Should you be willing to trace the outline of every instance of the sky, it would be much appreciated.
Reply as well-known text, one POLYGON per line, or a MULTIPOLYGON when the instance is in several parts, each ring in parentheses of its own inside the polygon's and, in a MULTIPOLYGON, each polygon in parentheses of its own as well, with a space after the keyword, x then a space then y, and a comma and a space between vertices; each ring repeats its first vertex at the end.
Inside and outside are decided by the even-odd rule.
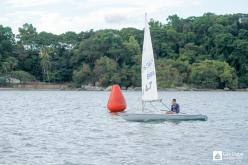
POLYGON ((166 22, 166 18, 170 15, 176 14, 182 18, 186 18, 190 16, 200 16, 207 12, 211 12, 217 14, 248 13, 248 0, 169 0, 0 0, 0 24, 11 27, 14 33, 18 33, 18 27, 21 27, 25 23, 31 23, 35 28, 36 26, 38 32, 45 31, 60 34, 69 31, 73 31, 77 32, 86 31, 92 29, 96 30, 109 28, 114 29, 120 29, 126 27, 142 28, 144 24, 144 13, 148 13, 148 18, 152 18, 160 21, 164 23, 166 22))

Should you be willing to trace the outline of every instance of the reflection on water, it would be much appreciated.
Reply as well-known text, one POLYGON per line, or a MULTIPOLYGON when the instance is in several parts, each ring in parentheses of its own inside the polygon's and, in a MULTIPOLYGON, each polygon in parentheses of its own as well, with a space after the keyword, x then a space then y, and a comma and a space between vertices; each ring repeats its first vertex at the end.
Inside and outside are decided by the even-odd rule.
MULTIPOLYGON (((147 123, 142 123, 128 122, 122 119, 118 114, 108 113, 106 106, 108 96, 108 92, 58 91, 0 91, 0 164, 38 164, 42 165, 47 164, 69 165, 74 164, 143 164, 147 165, 154 164, 213 164, 212 157, 212 151, 240 152, 244 154, 243 159, 237 164, 247 164, 248 144, 247 140, 248 130, 247 126, 248 120, 248 113, 246 103, 248 99, 248 93, 244 92, 165 92, 159 93, 168 104, 172 98, 176 98, 180 104, 182 112, 193 114, 204 114, 208 116, 208 121, 204 122, 200 121, 192 121, 176 123, 169 122, 147 123)), ((127 112, 137 112, 136 106, 140 96, 140 92, 124 92, 128 106, 127 112)), ((223 164, 234 164, 238 161, 222 160, 223 164)))

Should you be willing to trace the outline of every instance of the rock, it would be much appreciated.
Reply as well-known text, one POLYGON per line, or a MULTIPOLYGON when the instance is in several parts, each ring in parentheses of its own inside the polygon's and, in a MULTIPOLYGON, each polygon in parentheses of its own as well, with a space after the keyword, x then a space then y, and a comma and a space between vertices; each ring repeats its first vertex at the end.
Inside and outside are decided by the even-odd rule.
POLYGON ((143 89, 140 87, 136 87, 135 86, 134 91, 141 91, 143 89))
POLYGON ((165 88, 161 89, 161 91, 178 91, 178 89, 174 88, 165 88))
POLYGON ((128 87, 127 90, 130 91, 134 91, 134 88, 132 87, 128 87))
POLYGON ((229 91, 230 90, 227 86, 226 88, 225 86, 224 91, 229 91))
POLYGON ((102 87, 87 85, 83 85, 81 86, 82 90, 89 91, 102 91, 103 89, 102 87))
POLYGON ((109 87, 105 88, 105 91, 111 91, 112 86, 107 86, 109 87))
POLYGON ((18 79, 14 78, 9 78, 9 83, 14 84, 18 84, 22 82, 18 79))
POLYGON ((177 90, 180 91, 189 91, 189 88, 184 86, 180 87, 176 87, 177 90))
MULTIPOLYGON (((100 83, 99 82, 95 82, 95 86, 98 86, 96 87, 100 86, 100 83)), ((90 84, 88 85, 92 86, 94 85, 90 84)))

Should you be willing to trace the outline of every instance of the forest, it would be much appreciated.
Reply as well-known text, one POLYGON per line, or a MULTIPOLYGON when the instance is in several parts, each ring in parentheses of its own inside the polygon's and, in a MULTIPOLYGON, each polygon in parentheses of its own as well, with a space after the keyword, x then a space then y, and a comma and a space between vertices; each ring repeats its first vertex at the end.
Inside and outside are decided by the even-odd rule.
MULTIPOLYGON (((69 31, 59 35, 43 31, 39 32, 32 24, 25 23, 18 31, 18 34, 14 34, 11 28, 0 24, 0 86, 8 86, 11 78, 19 79, 21 83, 34 82, 61 83, 69 83, 76 87, 88 84, 104 87, 116 83, 126 88, 131 87, 139 87, 141 84, 141 60, 143 36, 143 30, 129 27, 118 30, 110 29, 83 31, 79 33, 69 31)), ((152 19, 149 22, 153 45, 157 74, 158 87, 162 88, 170 88, 184 86, 190 86, 200 88, 221 89, 226 88, 235 89, 248 87, 248 14, 235 14, 217 15, 213 13, 205 13, 204 15, 195 17, 181 18, 176 15, 171 15, 162 22, 152 19)))

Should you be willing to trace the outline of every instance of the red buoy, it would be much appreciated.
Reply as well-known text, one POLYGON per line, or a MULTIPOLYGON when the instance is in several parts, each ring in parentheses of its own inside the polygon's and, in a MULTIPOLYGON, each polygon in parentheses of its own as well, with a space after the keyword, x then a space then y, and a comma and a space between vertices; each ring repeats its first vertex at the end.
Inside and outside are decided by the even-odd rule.
POLYGON ((107 108, 108 108, 110 112, 121 112, 125 110, 126 108, 126 102, 124 97, 122 93, 119 85, 113 85, 111 89, 111 91, 107 106, 107 108))

